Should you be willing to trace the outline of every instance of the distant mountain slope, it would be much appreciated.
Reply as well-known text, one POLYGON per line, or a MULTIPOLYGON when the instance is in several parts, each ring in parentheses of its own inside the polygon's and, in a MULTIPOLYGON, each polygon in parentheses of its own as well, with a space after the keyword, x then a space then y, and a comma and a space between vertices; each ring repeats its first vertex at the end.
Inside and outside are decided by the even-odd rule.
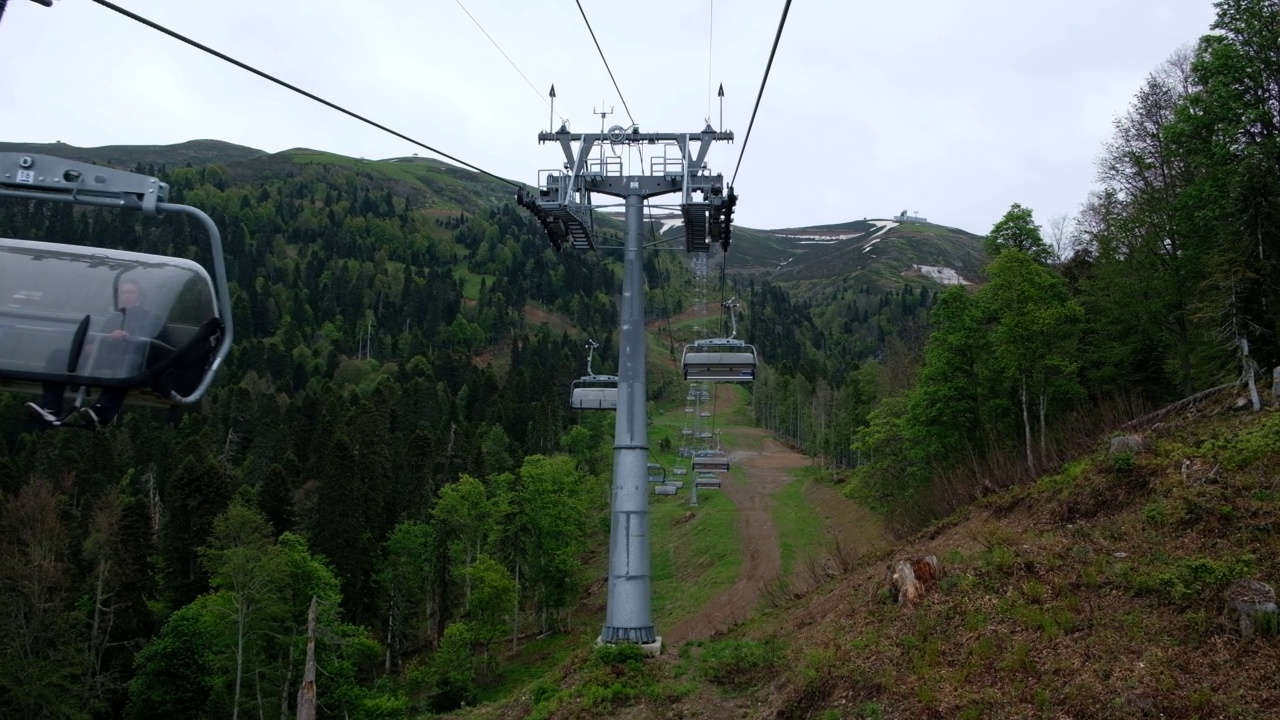
MULTIPOLYGON (((846 223, 765 230, 734 225, 728 261, 728 272, 763 276, 774 282, 803 287, 833 279, 840 279, 858 286, 868 285, 882 289, 899 288, 904 278, 914 278, 940 285, 980 282, 982 269, 988 260, 983 249, 981 236, 956 228, 925 222, 901 222, 896 220, 870 218, 846 223)), ((664 238, 679 242, 684 235, 680 216, 672 214, 653 217, 664 238)), ((713 248, 711 261, 718 264, 719 249, 713 248)))
POLYGON ((264 156, 268 154, 261 150, 216 140, 200 139, 169 145, 115 145, 87 148, 78 147, 64 143, 40 143, 0 142, 0 152, 28 152, 51 155, 72 160, 110 166, 133 166, 140 162, 146 165, 164 166, 170 169, 181 167, 189 163, 195 167, 238 162, 264 156))
MULTIPOLYGON (((773 279, 779 282, 802 282, 854 275, 872 283, 902 276, 926 277, 942 285, 976 281, 986 261, 981 238, 976 234, 929 223, 899 223, 894 220, 868 219, 850 223, 768 231, 777 238, 776 245, 790 244, 790 257, 774 266, 773 279)), ((745 242, 735 244, 739 250, 745 245, 749 252, 755 238, 745 237, 745 242)))

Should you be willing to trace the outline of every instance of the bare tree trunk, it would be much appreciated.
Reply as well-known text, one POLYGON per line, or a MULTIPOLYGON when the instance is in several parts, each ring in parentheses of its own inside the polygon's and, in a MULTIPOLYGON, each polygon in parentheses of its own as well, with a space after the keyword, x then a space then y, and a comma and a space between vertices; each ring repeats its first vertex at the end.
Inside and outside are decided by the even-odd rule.
POLYGON ((304 669, 304 678, 298 693, 296 720, 316 720, 316 680, 315 645, 317 618, 317 607, 318 599, 313 595, 308 612, 307 637, 307 651, 304 669))
POLYGON ((255 673, 255 679, 254 677, 257 699, 257 703, 259 720, 265 720, 263 714, 264 706, 261 687, 261 673, 255 673))
POLYGON ((289 657, 284 680, 280 688, 280 720, 288 720, 289 710, 288 706, 289 698, 289 689, 292 683, 292 677, 294 648, 292 643, 289 644, 289 657))
POLYGON ((233 711, 232 720, 238 720, 239 701, 241 692, 242 677, 244 656, 244 634, 246 621, 245 602, 242 598, 237 598, 237 629, 236 652, 236 665, 233 700, 233 711))
POLYGON ((1034 473, 1035 469, 1033 452, 1032 447, 1032 430, 1029 417, 1028 396, 1025 375, 1022 379, 1021 391, 1022 416, 1024 424, 1024 429, 1026 452, 1029 470, 1034 473))
POLYGON ((388 614, 387 639, 384 666, 384 674, 389 675, 391 671, 392 655, 392 650, 394 642, 395 599, 394 593, 388 614))
POLYGON ((1040 446, 1042 467, 1048 467, 1050 463, 1046 450, 1047 438, 1046 417, 1047 391, 1042 387, 1039 397, 1040 446))
POLYGON ((1249 354, 1249 345, 1247 337, 1242 336, 1240 340, 1243 368, 1243 373, 1248 387, 1252 410, 1257 411, 1261 409, 1261 402, 1257 388, 1255 375, 1256 365, 1249 354))
POLYGON ((513 604, 512 625, 512 651, 514 652, 518 650, 517 642, 518 638, 519 610, 519 587, 520 563, 518 559, 515 562, 515 586, 516 590, 513 604))
POLYGON ((99 640, 99 635, 104 598, 105 582, 109 561, 101 558, 98 563, 98 569, 95 589, 93 618, 88 653, 83 699, 86 707, 89 705, 95 680, 100 676, 102 653, 106 643, 106 636, 99 640))

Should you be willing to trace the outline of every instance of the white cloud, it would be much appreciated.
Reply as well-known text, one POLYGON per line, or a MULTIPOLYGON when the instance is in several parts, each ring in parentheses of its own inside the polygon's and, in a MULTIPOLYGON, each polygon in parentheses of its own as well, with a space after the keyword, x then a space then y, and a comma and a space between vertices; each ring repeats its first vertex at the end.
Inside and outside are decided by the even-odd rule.
MULTIPOLYGON (((758 228, 794 227, 889 216, 908 206, 941 223, 984 234, 1014 201, 1033 207, 1039 220, 1076 209, 1093 183, 1093 163, 1110 128, 1146 75, 1177 48, 1207 31, 1214 10, 1206 0, 901 0, 894 4, 864 0, 813 0, 793 5, 736 186, 741 200, 734 220, 758 228)), ((531 89, 454 2, 408 0, 120 0, 126 8, 503 177, 533 182, 538 169, 559 166, 558 148, 535 141, 550 116, 542 97, 554 82, 557 112, 581 132, 600 128, 591 111, 603 102, 617 107, 605 124, 628 124, 622 107, 573 2, 463 1, 536 87, 531 89)), ((88 145, 169 143, 212 137, 274 152, 303 145, 354 156, 389 157, 425 151, 235 68, 93 3, 62 1, 50 8, 12 0, 0 25, 0 140, 88 145)), ((697 131, 708 113, 708 0, 652 0, 636 7, 586 0, 582 2, 641 130, 697 131)), ((719 144, 709 159, 713 169, 732 176, 783 2, 777 0, 715 3, 711 89, 724 82, 726 126, 738 133, 735 145, 719 144)), ((711 122, 718 123, 718 103, 711 97, 711 122)))

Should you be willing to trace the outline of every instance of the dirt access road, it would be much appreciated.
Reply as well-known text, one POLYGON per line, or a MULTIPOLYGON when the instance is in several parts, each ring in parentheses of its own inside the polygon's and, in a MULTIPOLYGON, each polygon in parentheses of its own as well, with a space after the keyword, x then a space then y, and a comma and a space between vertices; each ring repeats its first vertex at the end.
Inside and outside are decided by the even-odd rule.
POLYGON ((809 463, 809 459, 787 448, 775 440, 764 430, 753 428, 733 429, 734 436, 761 438, 761 450, 735 450, 730 453, 730 464, 744 471, 745 483, 726 478, 719 492, 726 494, 739 510, 739 531, 743 562, 738 579, 728 590, 713 599, 697 614, 682 621, 664 637, 664 642, 672 644, 707 637, 746 619, 756 603, 766 585, 777 577, 782 566, 778 535, 771 514, 773 495, 789 481, 790 471, 809 463))

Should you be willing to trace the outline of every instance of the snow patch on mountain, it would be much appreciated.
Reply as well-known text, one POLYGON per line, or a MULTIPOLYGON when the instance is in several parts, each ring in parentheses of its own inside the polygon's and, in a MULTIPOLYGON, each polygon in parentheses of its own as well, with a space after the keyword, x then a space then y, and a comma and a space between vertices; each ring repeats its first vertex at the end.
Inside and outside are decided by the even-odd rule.
POLYGON ((956 285, 973 284, 959 275, 957 271, 951 268, 925 265, 913 265, 912 267, 931 279, 940 284, 947 285, 956 285))

